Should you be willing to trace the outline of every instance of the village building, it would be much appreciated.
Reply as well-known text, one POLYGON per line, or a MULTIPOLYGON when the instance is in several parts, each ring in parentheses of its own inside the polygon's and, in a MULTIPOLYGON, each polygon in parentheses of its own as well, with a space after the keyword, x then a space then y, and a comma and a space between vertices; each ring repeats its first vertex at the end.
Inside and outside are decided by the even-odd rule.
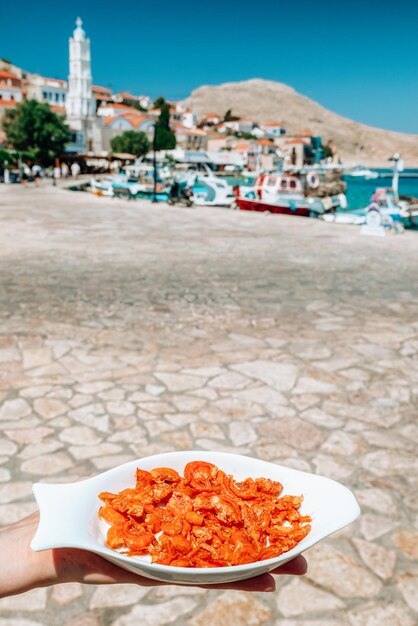
POLYGON ((0 100, 7 102, 7 101, 19 103, 23 100, 22 86, 22 82, 20 78, 15 74, 7 70, 0 69, 0 100))
POLYGON ((68 87, 66 81, 53 78, 48 78, 38 75, 28 75, 26 82, 26 99, 32 99, 49 104, 51 106, 65 107, 68 87))
POLYGON ((189 128, 181 124, 174 123, 171 128, 175 134, 177 147, 186 150, 206 150, 207 146, 207 134, 204 130, 196 128, 189 128))

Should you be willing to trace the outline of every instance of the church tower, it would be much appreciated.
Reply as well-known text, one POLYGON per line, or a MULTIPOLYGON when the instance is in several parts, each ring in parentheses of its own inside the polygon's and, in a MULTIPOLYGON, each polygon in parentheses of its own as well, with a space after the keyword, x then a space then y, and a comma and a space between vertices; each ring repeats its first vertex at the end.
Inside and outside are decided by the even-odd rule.
POLYGON ((76 21, 76 27, 69 41, 69 67, 68 90, 66 104, 67 123, 74 132, 72 143, 76 151, 88 151, 100 149, 97 140, 100 133, 96 118, 96 103, 92 91, 91 61, 90 54, 90 41, 87 37, 82 27, 82 20, 78 17, 76 21))

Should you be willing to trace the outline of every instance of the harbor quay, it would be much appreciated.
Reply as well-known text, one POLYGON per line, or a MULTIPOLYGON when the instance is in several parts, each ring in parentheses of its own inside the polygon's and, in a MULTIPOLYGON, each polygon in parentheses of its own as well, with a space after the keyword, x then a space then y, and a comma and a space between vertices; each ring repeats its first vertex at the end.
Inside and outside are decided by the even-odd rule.
POLYGON ((418 304, 416 232, 379 238, 361 236, 357 227, 303 218, 204 207, 185 208, 78 193, 51 186, 2 185, 0 196, 0 526, 6 526, 37 509, 31 489, 34 482, 73 482, 143 456, 174 450, 228 451, 331 477, 352 489, 363 512, 353 524, 305 552, 309 572, 304 576, 277 576, 275 593, 260 593, 192 587, 119 585, 99 587, 70 583, 0 599, 0 626, 162 626, 169 624, 192 626, 415 626, 418 618, 418 458, 418 304))

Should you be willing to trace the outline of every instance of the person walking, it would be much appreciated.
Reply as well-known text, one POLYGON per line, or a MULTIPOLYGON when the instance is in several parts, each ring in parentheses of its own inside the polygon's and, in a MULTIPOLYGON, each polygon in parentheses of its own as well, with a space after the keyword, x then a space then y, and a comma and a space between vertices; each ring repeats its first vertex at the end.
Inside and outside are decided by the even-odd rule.
POLYGON ((78 162, 74 161, 71 165, 71 174, 73 178, 78 178, 78 176, 80 173, 80 164, 79 166, 78 162))

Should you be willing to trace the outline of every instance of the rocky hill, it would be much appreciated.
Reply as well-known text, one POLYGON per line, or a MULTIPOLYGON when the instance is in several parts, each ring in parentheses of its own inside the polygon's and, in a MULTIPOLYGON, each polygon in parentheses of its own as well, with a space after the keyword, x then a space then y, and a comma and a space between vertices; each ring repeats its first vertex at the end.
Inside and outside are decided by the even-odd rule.
POLYGON ((386 166, 390 155, 396 151, 401 153, 408 167, 418 166, 418 136, 375 128, 350 120, 327 109, 316 102, 300 94, 290 87, 284 84, 261 79, 253 79, 242 82, 227 83, 216 86, 203 86, 192 92, 186 102, 196 113, 215 112, 223 115, 230 108, 234 115, 259 121, 281 121, 289 134, 304 130, 309 130, 318 135, 322 135, 324 141, 333 140, 344 162, 386 166))

